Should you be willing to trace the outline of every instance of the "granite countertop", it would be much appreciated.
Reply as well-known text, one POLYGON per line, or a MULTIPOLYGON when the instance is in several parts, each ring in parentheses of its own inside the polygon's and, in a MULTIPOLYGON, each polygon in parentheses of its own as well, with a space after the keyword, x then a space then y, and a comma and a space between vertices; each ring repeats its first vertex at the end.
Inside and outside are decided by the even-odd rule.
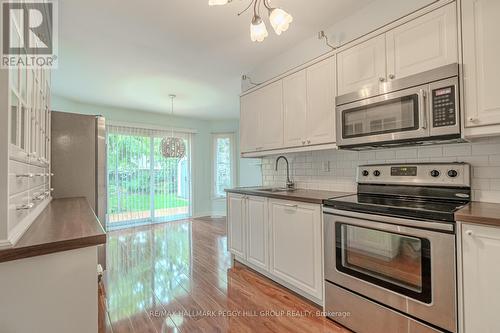
POLYGON ((355 193, 344 192, 330 191, 318 190, 296 189, 292 191, 272 192, 262 190, 267 189, 271 187, 238 187, 240 188, 227 189, 226 192, 231 193, 243 194, 250 195, 266 197, 278 199, 289 200, 310 203, 318 204, 322 204, 324 200, 331 198, 337 197, 341 197, 354 194, 355 193))
POLYGON ((475 202, 470 202, 470 203, 455 213, 455 219, 458 221, 469 223, 487 225, 500 227, 500 205, 495 203, 475 202))
POLYGON ((0 262, 3 262, 26 258, 58 252, 99 245, 106 243, 106 234, 102 226, 85 198, 81 197, 77 198, 53 199, 36 219, 14 247, 4 249, 0 250, 0 262))

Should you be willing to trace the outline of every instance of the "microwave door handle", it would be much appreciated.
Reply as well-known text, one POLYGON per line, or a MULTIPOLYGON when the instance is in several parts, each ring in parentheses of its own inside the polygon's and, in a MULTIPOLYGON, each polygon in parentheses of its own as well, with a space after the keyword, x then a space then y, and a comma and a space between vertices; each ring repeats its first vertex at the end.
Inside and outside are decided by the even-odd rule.
POLYGON ((418 97, 419 101, 419 105, 420 117, 419 115, 420 127, 422 129, 426 129, 427 127, 427 114, 426 101, 427 97, 426 92, 424 89, 420 89, 419 92, 418 97))

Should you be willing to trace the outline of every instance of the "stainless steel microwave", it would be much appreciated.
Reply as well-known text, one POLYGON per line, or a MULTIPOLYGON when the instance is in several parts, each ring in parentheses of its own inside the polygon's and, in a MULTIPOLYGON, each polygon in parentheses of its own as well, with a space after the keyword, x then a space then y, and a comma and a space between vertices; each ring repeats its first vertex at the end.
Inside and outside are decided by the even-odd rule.
POLYGON ((459 98, 459 71, 458 64, 451 64, 423 73, 365 88, 357 92, 337 97, 336 102, 337 146, 341 148, 354 149, 361 149, 373 147, 396 146, 407 144, 439 142, 448 141, 461 141, 461 132, 459 98))

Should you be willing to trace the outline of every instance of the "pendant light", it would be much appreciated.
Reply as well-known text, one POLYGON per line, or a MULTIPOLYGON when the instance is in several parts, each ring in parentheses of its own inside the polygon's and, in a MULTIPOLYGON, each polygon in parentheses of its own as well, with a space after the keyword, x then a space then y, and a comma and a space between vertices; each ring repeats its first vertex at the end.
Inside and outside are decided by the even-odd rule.
MULTIPOLYGON (((162 155, 166 158, 174 158, 181 159, 185 156, 186 152, 186 147, 183 139, 174 136, 174 130, 172 126, 171 131, 171 136, 169 137, 163 138, 160 147, 162 155)), ((171 100, 171 114, 173 117, 174 111, 174 100, 176 97, 176 95, 172 94, 168 96, 171 100)))
MULTIPOLYGON (((269 20, 273 29, 277 35, 281 35, 285 31, 287 31, 293 19, 293 17, 283 9, 271 7, 269 0, 251 0, 250 4, 241 12, 237 14, 238 16, 249 10, 253 5, 253 17, 250 26, 250 37, 253 42, 262 42, 268 35, 267 27, 260 14, 260 5, 263 4, 268 11, 269 20)), ((209 0, 209 6, 224 5, 233 1, 231 0, 209 0)))

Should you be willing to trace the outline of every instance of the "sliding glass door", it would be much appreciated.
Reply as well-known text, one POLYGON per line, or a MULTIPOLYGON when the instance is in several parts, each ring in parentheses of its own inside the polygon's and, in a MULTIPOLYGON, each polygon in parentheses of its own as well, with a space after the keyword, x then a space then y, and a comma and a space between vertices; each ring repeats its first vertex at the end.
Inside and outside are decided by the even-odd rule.
POLYGON ((117 126, 108 126, 107 143, 108 155, 108 229, 113 229, 144 224, 170 221, 189 217, 191 210, 191 164, 190 133, 173 132, 173 137, 178 138, 184 143, 185 153, 182 158, 174 157, 165 157, 162 153, 162 140, 172 137, 172 132, 117 126))

